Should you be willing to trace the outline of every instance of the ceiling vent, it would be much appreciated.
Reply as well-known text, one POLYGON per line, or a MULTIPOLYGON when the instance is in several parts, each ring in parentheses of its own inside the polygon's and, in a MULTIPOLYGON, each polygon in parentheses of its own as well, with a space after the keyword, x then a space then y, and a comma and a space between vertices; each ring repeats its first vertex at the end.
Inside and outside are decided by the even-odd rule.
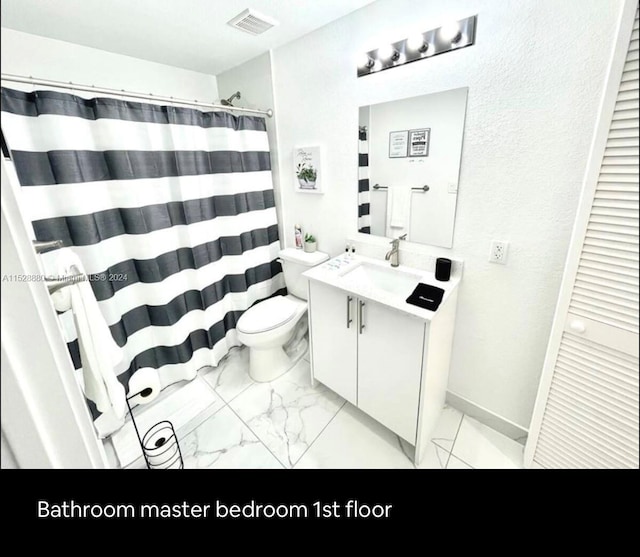
POLYGON ((252 9, 246 9, 228 22, 229 25, 252 35, 258 35, 279 24, 279 22, 252 9))

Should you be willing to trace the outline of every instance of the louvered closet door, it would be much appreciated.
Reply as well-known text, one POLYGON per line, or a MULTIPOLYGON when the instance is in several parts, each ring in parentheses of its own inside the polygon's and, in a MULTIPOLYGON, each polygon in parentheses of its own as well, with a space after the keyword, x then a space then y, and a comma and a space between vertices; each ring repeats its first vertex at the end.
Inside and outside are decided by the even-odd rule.
POLYGON ((548 468, 638 468, 638 431, 639 235, 639 210, 638 162, 639 150, 638 11, 635 21, 595 192, 582 246, 561 340, 539 429, 533 460, 538 465, 548 468))

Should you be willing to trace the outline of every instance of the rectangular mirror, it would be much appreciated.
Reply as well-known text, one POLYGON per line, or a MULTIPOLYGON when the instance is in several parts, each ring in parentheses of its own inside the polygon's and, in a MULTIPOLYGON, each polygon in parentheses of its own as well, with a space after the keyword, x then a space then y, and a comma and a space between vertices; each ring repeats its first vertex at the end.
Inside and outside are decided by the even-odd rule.
POLYGON ((435 246, 452 247, 468 88, 462 88, 361 107, 359 111, 359 143, 358 232, 391 238, 397 238, 406 234, 406 240, 435 246))

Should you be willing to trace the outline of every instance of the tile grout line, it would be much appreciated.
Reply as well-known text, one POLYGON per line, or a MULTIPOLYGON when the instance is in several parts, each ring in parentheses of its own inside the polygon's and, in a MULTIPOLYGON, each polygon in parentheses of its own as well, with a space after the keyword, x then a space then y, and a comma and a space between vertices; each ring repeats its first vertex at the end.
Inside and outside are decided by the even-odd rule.
MULTIPOLYGON (((274 454, 256 432, 238 415, 230 404, 227 404, 232 411, 251 432, 265 447, 274 457, 281 466, 285 469, 293 469, 304 455, 320 436, 346 403, 345 399, 338 410, 325 426, 318 434, 301 455, 289 468, 274 454)), ((285 376, 303 361, 309 365, 311 364, 302 357, 300 357, 289 371, 269 383, 270 384, 285 376)), ((252 384, 247 386, 243 391, 234 397, 234 400, 250 388, 261 383, 253 382, 252 384)))
MULTIPOLYGON (((205 379, 204 375, 208 375, 211 371, 202 375, 201 377, 210 389, 227 404, 229 404, 239 396, 242 394, 249 388, 257 383, 251 379, 251 382, 244 387, 232 397, 228 399, 221 394, 218 390, 205 379)), ((217 367, 209 366, 207 367, 211 367, 212 371, 217 367)))
POLYGON ((257 383, 253 382, 249 384, 240 391, 238 393, 228 400, 228 403, 230 403, 240 396, 246 391, 257 383))
POLYGON ((309 450, 313 444, 317 441, 327 428, 330 424, 343 409, 347 402, 345 399, 342 404, 338 410, 325 426, 322 429, 315 438, 308 446, 305 450, 296 461, 290 469, 294 469, 295 467, 309 450))
MULTIPOLYGON (((338 410, 331 419, 327 423, 318 434, 296 461, 293 465, 291 469, 294 469, 295 467, 309 450, 312 446, 320 437, 332 422, 343 409, 347 403, 347 399, 344 399, 342 404, 338 410)), ((311 367, 310 354, 310 339, 306 339, 308 344, 307 349, 301 359, 307 362, 310 368, 311 367), (309 359, 306 359, 308 355, 309 359)))
MULTIPOLYGON (((211 418, 212 418, 223 409, 229 405, 220 397, 220 400, 224 403, 216 411, 208 415, 203 419, 198 421, 196 425, 184 433, 177 441, 182 441, 191 434, 202 425, 211 418)), ((207 409, 214 405, 209 405, 199 416, 205 413, 207 409)))
MULTIPOLYGON (((212 413, 207 415, 203 420, 197 420, 196 424, 183 434, 178 441, 183 441, 188 436, 195 432, 199 427, 226 407, 228 407, 232 410, 228 401, 219 393, 216 390, 203 376, 207 374, 212 372, 211 371, 201 374, 200 371, 205 367, 209 367, 213 370, 215 370, 217 366, 202 366, 196 370, 196 376, 192 381, 199 377, 209 390, 213 394, 223 403, 219 408, 212 413)), ((208 409, 216 403, 213 403, 205 408, 199 415, 205 414, 207 409, 208 409)), ((245 389, 236 395, 237 396, 251 385, 248 385, 245 389)))
MULTIPOLYGON (((248 423, 243 420, 230 404, 231 400, 235 400, 251 388, 257 385, 264 384, 252 380, 251 384, 247 385, 243 390, 235 395, 227 404, 230 409, 233 413, 267 450, 283 469, 289 469, 282 462, 260 437, 250 426, 248 423)), ((294 367, 298 365, 299 360, 290 370, 281 376, 270 382, 267 382, 270 384, 292 371, 294 367)), ((249 373, 248 368, 245 373, 249 373)))
MULTIPOLYGON (((464 419, 465 415, 464 413, 461 413, 462 415, 452 444, 451 449, 449 452, 445 466, 445 469, 447 469, 450 459, 453 454, 453 450, 455 446, 456 441, 464 419)), ((457 455, 456 458, 458 458, 457 455)), ((465 464, 467 464, 466 461, 465 464)))
POLYGON ((226 398, 213 387, 209 387, 212 388, 216 394, 218 396, 228 404, 229 404, 241 395, 248 389, 252 387, 256 384, 256 382, 252 382, 251 384, 246 385, 243 389, 227 400, 226 398))
MULTIPOLYGON (((476 468, 472 466, 467 462, 458 457, 458 456, 450 454, 450 456, 452 456, 461 462, 468 466, 472 469, 476 469, 476 468)), ((448 465, 448 462, 447 463, 448 465)))
POLYGON ((237 414, 230 404, 226 405, 238 419, 256 438, 265 448, 273 457, 276 461, 283 469, 287 469, 285 465, 283 465, 279 458, 273 453, 270 449, 245 421, 237 414))

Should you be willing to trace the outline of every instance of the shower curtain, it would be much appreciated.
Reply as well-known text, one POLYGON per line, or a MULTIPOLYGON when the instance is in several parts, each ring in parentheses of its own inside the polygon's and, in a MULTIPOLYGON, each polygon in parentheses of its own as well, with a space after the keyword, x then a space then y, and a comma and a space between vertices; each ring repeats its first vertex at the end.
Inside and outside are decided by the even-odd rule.
MULTIPOLYGON (((124 360, 116 371, 123 385, 138 368, 149 367, 158 370, 162 386, 194 377, 199 366, 215 365, 237 342, 234 328, 241 314, 255 302, 286 291, 278 257, 279 246, 267 134, 264 118, 104 98, 86 98, 48 90, 25 92, 2 87, 2 126, 21 185, 21 203, 38 240, 61 240, 78 255, 85 268, 102 313, 117 344, 124 350, 124 360)), ((75 367, 80 368, 78 345, 69 312, 60 316, 75 367)), ((52 271, 55 251, 41 256, 52 271)))
POLYGON ((368 160, 368 132, 366 127, 362 126, 359 129, 359 151, 358 168, 359 172, 358 191, 358 232, 370 234, 370 190, 368 160))

